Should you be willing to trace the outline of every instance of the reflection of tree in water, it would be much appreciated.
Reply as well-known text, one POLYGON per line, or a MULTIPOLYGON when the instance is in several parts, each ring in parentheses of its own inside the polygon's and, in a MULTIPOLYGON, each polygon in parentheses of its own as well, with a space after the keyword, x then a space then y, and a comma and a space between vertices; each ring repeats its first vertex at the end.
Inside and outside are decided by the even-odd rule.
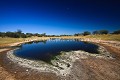
POLYGON ((81 41, 81 39, 73 39, 77 42, 81 41))
POLYGON ((42 40, 40 41, 34 41, 34 43, 38 44, 40 42, 44 42, 42 43, 46 44, 47 40, 42 40))
POLYGON ((77 42, 79 42, 79 40, 77 39, 73 39, 77 42))
MULTIPOLYGON (((14 53, 18 55, 18 56, 22 56, 21 55, 26 58, 29 58, 29 54, 23 54, 27 52, 27 51, 32 53, 30 55, 33 53, 35 53, 35 55, 33 54, 31 57, 32 59, 36 58, 34 59, 38 60, 36 59, 44 61, 48 63, 51 63, 52 65, 51 61, 52 63, 52 60, 56 60, 59 59, 59 55, 64 55, 65 52, 80 50, 87 52, 92 53, 98 54, 98 46, 89 42, 84 42, 80 40, 82 39, 75 39, 63 40, 63 44, 61 41, 60 43, 60 39, 55 39, 57 40, 49 40, 53 42, 50 43, 50 45, 48 41, 47 43, 48 40, 43 40, 37 41, 26 43, 27 45, 28 43, 27 48, 23 43, 22 47, 21 45, 18 51, 21 51, 19 52, 14 53), (30 45, 31 46, 35 46, 36 48, 31 49, 30 45), (58 43, 55 42, 58 41, 58 43), (52 49, 51 47, 52 45, 52 49), (59 43, 61 44, 58 44, 59 43), (62 51, 64 52, 61 52, 62 51)), ((69 65, 68 66, 69 68, 69 65)))
POLYGON ((56 38, 50 38, 50 40, 56 40, 56 38))
POLYGON ((83 41, 84 44, 89 44, 89 42, 83 41))
POLYGON ((43 40, 39 41, 33 41, 25 43, 26 44, 30 44, 34 43, 38 44, 40 42, 44 42, 42 43, 46 44, 47 40, 43 40))
POLYGON ((36 44, 40 42, 41 41, 34 41, 35 44, 36 42, 36 44))
POLYGON ((45 44, 46 44, 47 40, 42 40, 44 41, 40 41, 43 42, 45 44))
POLYGON ((46 44, 47 40, 43 40, 41 41, 37 41, 37 43, 41 42, 45 44, 46 44))
POLYGON ((27 44, 32 44, 34 42, 32 41, 30 42, 24 43, 27 44))

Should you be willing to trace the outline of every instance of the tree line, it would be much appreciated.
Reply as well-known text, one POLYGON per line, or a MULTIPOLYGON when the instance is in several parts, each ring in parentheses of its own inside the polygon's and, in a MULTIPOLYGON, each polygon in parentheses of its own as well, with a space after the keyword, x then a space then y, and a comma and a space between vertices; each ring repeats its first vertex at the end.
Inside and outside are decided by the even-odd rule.
POLYGON ((0 37, 6 37, 19 38, 25 38, 34 36, 43 37, 41 36, 46 36, 46 33, 39 34, 37 33, 26 33, 26 34, 21 31, 23 30, 18 30, 14 32, 7 31, 9 32, 0 32, 0 37))
MULTIPOLYGON (((39 34, 37 33, 23 33, 22 30, 18 30, 14 32, 7 31, 9 32, 0 32, 0 37, 6 37, 19 38, 25 38, 34 36, 41 37, 53 37, 66 36, 73 36, 71 35, 65 35, 67 34, 61 35, 46 35, 46 33, 39 34)), ((100 34, 98 35, 106 34, 120 34, 120 30, 114 31, 111 33, 108 32, 110 31, 106 30, 96 30, 98 31, 93 31, 92 33, 88 31, 84 31, 83 33, 75 33, 74 36, 79 36, 84 35, 84 36, 89 35, 93 34, 91 35, 96 35, 100 34)))
POLYGON ((78 33, 74 34, 74 36, 78 36, 82 35, 86 36, 87 35, 92 35, 90 34, 94 35, 96 35, 100 34, 98 35, 107 34, 120 34, 120 30, 113 31, 112 33, 108 33, 110 32, 107 30, 97 30, 92 32, 86 31, 85 31, 82 33, 78 33))

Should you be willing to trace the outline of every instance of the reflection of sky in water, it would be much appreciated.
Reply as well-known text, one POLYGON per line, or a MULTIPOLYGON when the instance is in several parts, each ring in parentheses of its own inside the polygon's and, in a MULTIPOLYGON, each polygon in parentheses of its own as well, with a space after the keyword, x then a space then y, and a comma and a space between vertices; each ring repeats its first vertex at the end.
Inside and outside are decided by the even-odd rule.
POLYGON ((95 44, 87 43, 83 42, 76 39, 77 40, 72 39, 68 40, 56 39, 49 39, 51 40, 44 41, 27 43, 22 45, 21 48, 15 51, 15 55, 19 56, 20 57, 32 59, 41 60, 48 62, 46 61, 50 61, 51 58, 57 55, 62 51, 66 51, 77 50, 81 50, 92 53, 99 53, 97 52, 98 46, 94 45, 95 44))

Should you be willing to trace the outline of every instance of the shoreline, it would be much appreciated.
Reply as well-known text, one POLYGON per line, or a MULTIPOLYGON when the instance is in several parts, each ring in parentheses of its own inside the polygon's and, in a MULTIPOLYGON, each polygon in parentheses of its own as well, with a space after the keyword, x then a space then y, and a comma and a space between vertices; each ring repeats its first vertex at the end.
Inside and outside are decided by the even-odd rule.
POLYGON ((42 41, 52 39, 77 39, 81 41, 88 42, 90 42, 100 44, 105 44, 116 48, 120 49, 120 41, 110 41, 98 39, 90 38, 74 37, 41 37, 41 38, 27 39, 23 41, 20 42, 10 43, 6 45, 7 44, 3 45, 0 45, 0 49, 3 48, 9 47, 7 48, 19 46, 25 43, 27 43, 37 41, 42 41))
MULTIPOLYGON (((108 41, 108 43, 107 44, 101 44, 102 42, 99 43, 98 41, 92 40, 92 42, 99 45, 104 46, 108 51, 111 51, 110 53, 114 54, 114 52, 116 51, 115 55, 116 55, 115 59, 112 60, 112 61, 110 60, 111 62, 115 60, 115 63, 119 64, 119 62, 118 61, 116 62, 116 57, 118 60, 120 60, 119 58, 120 58, 119 56, 120 55, 119 52, 118 52, 119 51, 119 47, 117 49, 116 46, 113 45, 113 46, 111 44, 114 44, 112 43, 108 45, 109 42, 111 41, 108 41), (112 51, 112 50, 110 50, 111 47, 113 47, 112 49, 115 49, 116 48, 117 50, 114 50, 112 51), (97 43, 96 42, 97 42, 97 43), (118 51, 117 50, 118 50, 118 51), (117 54, 116 53, 117 53, 117 54)), ((59 75, 56 77, 54 73, 44 73, 44 72, 38 72, 38 74, 44 73, 44 74, 49 74, 43 78, 43 80, 48 80, 44 78, 48 76, 50 77, 49 75, 51 74, 53 76, 54 75, 54 77, 51 77, 51 79, 50 80, 56 79, 55 78, 59 80, 61 80, 61 78, 59 78, 59 75), (52 74, 53 74, 53 75, 52 74)), ((30 68, 29 69, 27 69, 25 67, 23 68, 22 69, 25 71, 26 74, 25 75, 27 75, 28 72, 31 71, 30 68), (25 70, 24 69, 25 68, 25 70), (26 73, 27 72, 27 73, 26 73)), ((12 75, 20 74, 17 71, 15 71, 16 73, 12 73, 11 72, 7 74, 12 74, 12 75)), ((6 53, 6 50, 9 51, 9 49, 4 49, 3 51, 0 52, 0 53, 4 53, 5 50, 5 53, 6 53)), ((83 41, 87 41, 91 39, 87 39, 83 41)), ((34 71, 36 71, 36 70, 33 70, 33 73, 36 73, 34 71)), ((6 69, 8 69, 6 67, 2 67, 6 69)), ((11 69, 8 70, 8 72, 11 71, 11 69)), ((18 79, 18 75, 17 78, 18 80, 21 80, 21 78, 20 79, 18 79)), ((100 60, 95 58, 95 60, 100 60)), ((16 80, 16 79, 11 79, 11 80, 16 80)), ((83 62, 84 62, 84 59, 82 59, 83 62)), ((76 64, 76 60, 74 64, 76 64)), ((30 80, 32 80, 32 79, 29 78, 30 80)), ((21 69, 21 67, 18 68, 21 69)), ((16 76, 13 76, 13 77, 16 77, 16 76)), ((120 79, 119 77, 116 77, 120 79)), ((86 59, 85 61, 87 61, 86 59)), ((112 65, 111 63, 110 65, 112 65)), ((91 60, 91 57, 90 57, 91 60)), ((89 60, 89 57, 88 60, 89 60)), ((77 60, 78 61, 79 59, 77 60)), ((103 59, 104 62, 104 59, 103 59)), ((73 68, 73 67, 70 67, 73 68)), ((19 70, 22 71, 22 70, 19 70)), ((38 79, 38 78, 35 78, 38 79)), ((63 78, 65 78, 63 77, 63 78)), ((33 79, 33 80, 35 80, 33 79)), ((111 79, 111 80, 113 80, 111 79)), ((104 42, 105 43, 105 42, 104 42)), ((93 57, 92 57, 93 58, 93 57)), ((100 59, 101 60, 101 59, 100 59)), ((81 61, 81 60, 80 60, 81 61)), ((108 61, 107 61, 108 62, 108 61)), ((85 63, 86 63, 86 62, 85 63)), ((2 64, 2 63, 1 63, 2 64)), ((77 64, 78 64, 78 63, 77 64)), ((16 65, 16 64, 15 65, 16 65)), ((4 65, 5 66, 5 65, 4 65)), ((74 65, 73 65, 74 66, 74 65)), ((119 65, 118 65, 119 66, 119 65)), ((118 71, 119 71, 119 70, 118 71)), ((32 73, 31 73, 32 74, 32 73)), ((69 76, 70 77, 70 76, 69 76)), ((67 79, 67 78, 66 78, 67 79)), ((68 79, 69 80, 69 79, 68 79)), ((82 80, 83 80, 83 79, 82 80)))
POLYGON ((100 54, 94 54, 79 50, 75 51, 64 52, 60 53, 63 55, 60 55, 56 56, 57 60, 55 59, 51 61, 52 65, 50 65, 42 61, 31 60, 18 57, 13 54, 14 52, 14 50, 12 50, 8 52, 7 53, 6 57, 10 60, 19 65, 23 67, 31 68, 32 69, 36 69, 41 72, 46 72, 55 73, 56 75, 67 76, 65 75, 70 74, 71 68, 72 67, 74 62, 78 59, 87 59, 89 57, 101 58, 106 59, 115 59, 111 57, 113 56, 111 55, 110 54, 107 50, 106 51, 104 47, 100 46, 99 47, 98 52, 99 50, 100 54), (69 64, 69 68, 68 66, 69 64))
POLYGON ((35 41, 41 41, 51 39, 47 37, 43 38, 28 39, 24 40, 24 41, 12 43, 0 45, 0 49, 5 48, 9 48, 19 46, 25 43, 27 43, 35 41))

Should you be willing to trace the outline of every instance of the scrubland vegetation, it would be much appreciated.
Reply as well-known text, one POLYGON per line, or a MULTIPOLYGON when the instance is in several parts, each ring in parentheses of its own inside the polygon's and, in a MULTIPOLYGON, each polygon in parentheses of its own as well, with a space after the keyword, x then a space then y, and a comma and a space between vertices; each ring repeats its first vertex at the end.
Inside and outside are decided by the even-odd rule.
POLYGON ((63 37, 73 38, 77 37, 78 38, 91 38, 103 40, 119 41, 120 41, 120 30, 115 31, 111 33, 108 32, 110 31, 105 30, 93 31, 92 33, 88 31, 82 32, 84 33, 79 33, 72 35, 46 35, 46 33, 41 34, 35 33, 36 34, 30 33, 25 33, 27 34, 23 33, 22 32, 21 30, 17 30, 16 32, 0 32, 0 45, 5 44, 13 43, 20 42, 31 39, 35 39, 36 37, 36 39, 40 38, 51 37, 58 37, 65 38, 63 37))

